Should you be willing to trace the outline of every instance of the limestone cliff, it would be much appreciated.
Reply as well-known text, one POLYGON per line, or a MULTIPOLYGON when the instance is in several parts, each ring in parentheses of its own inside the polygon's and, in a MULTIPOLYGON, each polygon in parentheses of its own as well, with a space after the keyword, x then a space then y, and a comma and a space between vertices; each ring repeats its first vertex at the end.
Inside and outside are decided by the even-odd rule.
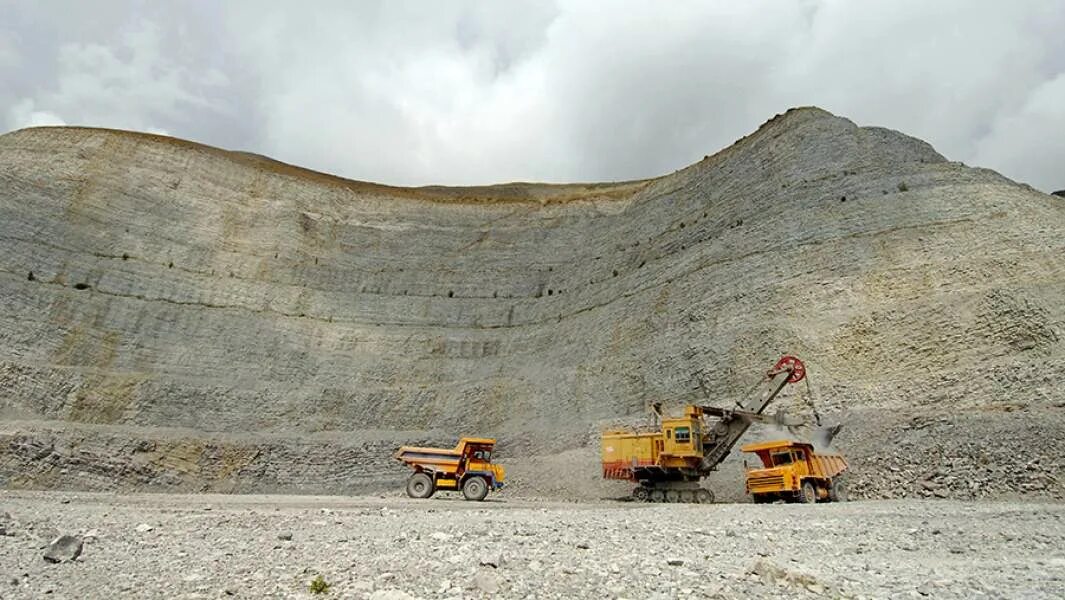
MULTIPOLYGON (((1052 456, 1062 456, 1065 348, 1065 202, 987 171, 949 162, 922 141, 806 108, 780 115, 731 147, 675 173, 647 181, 578 185, 511 184, 469 188, 401 188, 346 180, 257 157, 152 135, 85 128, 37 128, 0 135, 0 486, 157 487, 173 489, 355 491, 396 476, 387 454, 398 442, 443 441, 463 433, 498 436, 511 457, 554 454, 587 445, 600 422, 642 412, 646 403, 703 388, 722 401, 742 392, 784 351, 805 358, 822 411, 849 421, 841 441, 868 471, 888 453, 904 473, 923 468, 926 453, 966 456, 979 471, 979 456, 963 448, 987 431, 1022 448, 984 459, 1005 470, 1037 440, 1052 456), (913 418, 948 419, 943 435, 914 438, 913 418), (897 442, 908 435, 914 451, 899 452, 897 442)), ((921 490, 906 477, 868 480, 867 493, 885 495, 921 490)))

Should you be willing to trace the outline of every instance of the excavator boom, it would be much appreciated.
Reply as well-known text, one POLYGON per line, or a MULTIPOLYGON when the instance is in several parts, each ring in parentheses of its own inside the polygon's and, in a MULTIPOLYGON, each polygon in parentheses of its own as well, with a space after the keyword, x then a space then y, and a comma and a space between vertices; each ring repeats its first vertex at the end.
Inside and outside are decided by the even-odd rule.
POLYGON ((708 432, 703 441, 704 454, 700 466, 700 472, 704 474, 716 468, 729 454, 732 449, 754 421, 764 421, 763 413, 766 408, 788 383, 797 383, 805 377, 805 367, 799 359, 792 356, 784 356, 767 372, 762 384, 769 383, 769 389, 759 395, 742 399, 736 403, 736 409, 725 409, 713 407, 700 407, 703 413, 718 417, 718 422, 708 432))

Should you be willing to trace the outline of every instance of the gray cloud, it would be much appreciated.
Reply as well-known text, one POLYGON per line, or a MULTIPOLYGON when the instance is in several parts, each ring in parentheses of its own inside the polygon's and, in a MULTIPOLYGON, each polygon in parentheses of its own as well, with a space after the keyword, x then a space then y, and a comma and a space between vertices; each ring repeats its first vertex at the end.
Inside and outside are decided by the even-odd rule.
POLYGON ((0 72, 0 131, 53 122, 158 131, 219 146, 254 151, 286 161, 355 178, 403 184, 632 179, 666 173, 721 149, 789 106, 816 104, 861 123, 892 127, 927 140, 949 158, 991 168, 1045 190, 1065 188, 1065 3, 1059 1, 899 0, 881 3, 822 0, 725 2, 630 2, 480 3, 346 2, 284 3, 24 2, 0 0, 0 72))

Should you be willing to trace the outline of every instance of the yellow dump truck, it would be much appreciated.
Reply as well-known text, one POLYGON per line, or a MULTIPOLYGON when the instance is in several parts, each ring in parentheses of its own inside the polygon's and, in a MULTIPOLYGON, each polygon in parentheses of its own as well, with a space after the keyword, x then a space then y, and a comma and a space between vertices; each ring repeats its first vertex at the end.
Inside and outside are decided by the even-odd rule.
POLYGON ((813 503, 820 501, 846 501, 846 492, 840 476, 847 470, 848 465, 843 456, 834 453, 816 452, 812 444, 786 440, 747 444, 740 449, 744 452, 756 454, 762 462, 763 468, 746 468, 746 489, 756 504, 780 500, 813 503))
POLYGON ((491 456, 496 440, 489 438, 478 438, 464 437, 451 449, 402 446, 392 456, 414 470, 406 485, 406 493, 413 498, 429 498, 438 490, 461 491, 466 500, 482 501, 491 490, 498 490, 504 486, 505 470, 501 465, 491 463, 491 456))

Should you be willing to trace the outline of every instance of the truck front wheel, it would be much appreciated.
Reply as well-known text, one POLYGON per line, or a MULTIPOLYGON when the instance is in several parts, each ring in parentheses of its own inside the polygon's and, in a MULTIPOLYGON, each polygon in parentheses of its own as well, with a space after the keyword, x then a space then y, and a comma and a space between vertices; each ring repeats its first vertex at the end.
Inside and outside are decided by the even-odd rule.
POLYGON ((805 503, 815 503, 817 500, 817 494, 816 489, 813 483, 808 481, 803 483, 800 494, 800 502, 805 503))
POLYGON ((406 492, 409 497, 420 499, 429 498, 435 491, 435 485, 433 480, 426 472, 415 472, 408 480, 406 487, 406 492))
POLYGON ((465 481, 462 488, 462 493, 466 500, 481 501, 487 496, 488 490, 488 486, 486 481, 483 477, 477 476, 472 476, 465 481))

